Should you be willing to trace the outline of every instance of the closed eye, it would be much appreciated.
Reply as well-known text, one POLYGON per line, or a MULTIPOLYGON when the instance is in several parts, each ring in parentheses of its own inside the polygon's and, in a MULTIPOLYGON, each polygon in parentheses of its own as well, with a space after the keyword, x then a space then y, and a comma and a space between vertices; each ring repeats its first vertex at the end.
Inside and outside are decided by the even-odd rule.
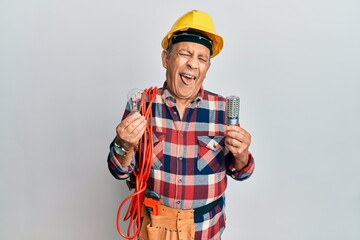
POLYGON ((191 57, 191 54, 187 52, 179 52, 179 55, 183 57, 191 57))
POLYGON ((208 63, 209 60, 207 58, 203 57, 199 57, 199 61, 202 63, 208 63))

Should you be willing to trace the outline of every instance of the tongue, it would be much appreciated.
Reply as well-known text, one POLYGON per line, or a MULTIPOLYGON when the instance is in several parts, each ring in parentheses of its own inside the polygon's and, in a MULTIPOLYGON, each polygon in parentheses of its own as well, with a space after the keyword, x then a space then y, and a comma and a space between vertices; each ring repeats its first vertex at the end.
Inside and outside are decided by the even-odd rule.
POLYGON ((194 80, 193 78, 189 78, 183 75, 180 76, 183 82, 187 85, 191 84, 194 80))

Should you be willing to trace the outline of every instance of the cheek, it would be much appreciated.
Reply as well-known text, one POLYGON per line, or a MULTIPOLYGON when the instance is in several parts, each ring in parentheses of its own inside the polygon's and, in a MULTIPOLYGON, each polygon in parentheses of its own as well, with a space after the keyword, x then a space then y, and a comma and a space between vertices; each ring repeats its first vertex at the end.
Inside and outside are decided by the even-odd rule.
POLYGON ((200 76, 198 76, 202 79, 201 82, 203 82, 206 77, 207 72, 209 68, 203 68, 205 69, 201 69, 200 72, 200 76))

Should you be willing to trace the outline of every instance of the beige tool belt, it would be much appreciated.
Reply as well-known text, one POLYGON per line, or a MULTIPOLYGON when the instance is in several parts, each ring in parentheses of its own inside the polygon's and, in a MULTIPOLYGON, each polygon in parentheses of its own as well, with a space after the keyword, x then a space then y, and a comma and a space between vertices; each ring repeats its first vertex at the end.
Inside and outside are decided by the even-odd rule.
POLYGON ((139 239, 142 240, 193 240, 195 235, 194 212, 193 210, 183 210, 167 207, 161 204, 159 215, 151 215, 151 219, 150 219, 146 210, 143 205, 143 219, 140 232, 139 239))

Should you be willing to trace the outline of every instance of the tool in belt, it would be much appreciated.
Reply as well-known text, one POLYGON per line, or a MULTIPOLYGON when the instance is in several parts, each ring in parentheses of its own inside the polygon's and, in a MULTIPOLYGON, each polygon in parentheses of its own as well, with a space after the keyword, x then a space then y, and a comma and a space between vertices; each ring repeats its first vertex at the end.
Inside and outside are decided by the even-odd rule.
MULTIPOLYGON (((159 215, 160 205, 160 195, 157 193, 153 191, 146 189, 145 191, 144 204, 147 210, 147 212, 150 218, 151 213, 153 215, 159 215)), ((210 203, 200 207, 194 208, 194 217, 203 215, 207 213, 212 210, 215 206, 217 206, 222 197, 219 197, 219 198, 210 203)))

